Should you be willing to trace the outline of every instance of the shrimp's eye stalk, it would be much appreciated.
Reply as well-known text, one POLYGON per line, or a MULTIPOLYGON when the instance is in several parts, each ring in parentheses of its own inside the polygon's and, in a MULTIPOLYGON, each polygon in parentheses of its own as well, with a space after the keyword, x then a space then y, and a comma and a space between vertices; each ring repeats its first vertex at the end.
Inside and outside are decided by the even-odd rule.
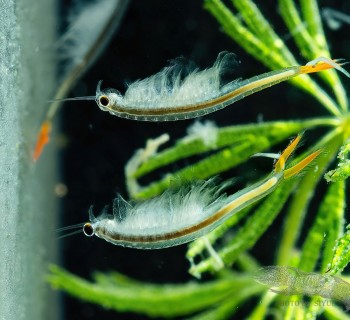
POLYGON ((108 107, 108 106, 110 102, 109 98, 107 96, 103 95, 99 98, 99 101, 100 105, 104 107, 108 107))
POLYGON ((94 230, 92 225, 90 224, 92 223, 86 223, 83 227, 83 231, 86 236, 90 237, 94 235, 94 230))

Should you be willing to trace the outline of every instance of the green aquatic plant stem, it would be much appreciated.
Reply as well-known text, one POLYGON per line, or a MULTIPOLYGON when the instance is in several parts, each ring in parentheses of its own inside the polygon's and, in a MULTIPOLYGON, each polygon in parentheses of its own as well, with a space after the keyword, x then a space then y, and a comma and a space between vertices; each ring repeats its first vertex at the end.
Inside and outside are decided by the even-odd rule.
POLYGON ((298 63, 297 62, 293 55, 286 46, 284 42, 275 32, 268 21, 264 17, 259 9, 252 0, 232 0, 232 2, 238 10, 242 16, 248 27, 252 32, 257 37, 264 40, 264 44, 267 44, 271 46, 272 50, 278 52, 281 57, 283 57, 284 61, 290 65, 294 65, 298 63))
MULTIPOLYGON (((263 151, 293 135, 303 130, 321 126, 335 126, 340 123, 337 119, 329 118, 318 118, 301 121, 274 122, 259 124, 252 124, 219 128, 218 129, 217 147, 219 151, 189 166, 172 173, 168 173, 165 177, 144 187, 139 187, 136 193, 131 192, 131 197, 138 199, 145 199, 159 194, 169 187, 170 183, 190 181, 196 179, 205 179, 213 175, 220 173, 248 160, 254 154, 263 151)), ((156 169, 174 162, 174 161, 210 150, 200 139, 190 140, 183 138, 173 146, 155 155, 142 164, 135 172, 132 176, 140 177, 156 169)))
MULTIPOLYGON (((256 59, 272 70, 281 68, 290 67, 291 65, 279 51, 273 50, 269 44, 265 42, 265 37, 261 38, 261 39, 243 25, 239 18, 234 15, 223 3, 221 0, 204 0, 204 6, 218 21, 227 35, 231 37, 235 41, 256 59)), ((321 88, 307 75, 303 75, 290 80, 290 82, 312 95, 332 114, 337 116, 341 115, 337 105, 322 88, 321 88)), ((296 66, 298 63, 294 62, 296 66)))
POLYGON ((204 6, 218 21, 227 35, 242 46, 246 51, 260 61, 263 60, 265 64, 271 69, 275 69, 283 66, 285 67, 289 64, 279 54, 269 48, 268 44, 266 44, 247 28, 243 25, 239 18, 234 15, 223 3, 221 0, 204 0, 204 6))
MULTIPOLYGON (((172 317, 188 315, 202 310, 206 308, 215 307, 218 303, 227 298, 235 302, 235 293, 244 291, 248 289, 249 294, 242 297, 243 300, 250 295, 260 293, 265 289, 256 283, 249 277, 239 274, 226 274, 225 278, 203 283, 192 282, 184 284, 177 284, 157 285, 141 282, 125 277, 118 277, 115 272, 111 274, 111 280, 109 274, 95 274, 95 282, 90 282, 76 276, 52 264, 48 278, 49 283, 55 288, 63 290, 72 295, 91 303, 96 303, 105 307, 123 312, 138 312, 153 317, 172 317)), ((236 304, 240 303, 241 299, 238 296, 236 304)))
POLYGON ((341 181, 347 179, 350 175, 350 162, 349 158, 350 146, 350 139, 348 139, 341 148, 339 152, 337 157, 339 160, 339 162, 336 168, 336 169, 328 171, 324 176, 327 182, 334 182, 341 181))
POLYGON ((271 136, 274 140, 280 135, 287 137, 307 128, 312 126, 332 124, 333 119, 329 118, 327 119, 319 119, 320 123, 315 123, 313 119, 304 121, 288 121, 284 122, 280 121, 230 126, 217 128, 217 136, 215 145, 209 145, 204 142, 202 138, 187 136, 179 140, 172 146, 156 154, 145 162, 134 172, 133 177, 139 178, 150 172, 179 160, 207 152, 212 152, 234 144, 238 144, 249 140, 253 140, 258 136, 271 136))
MULTIPOLYGON (((318 57, 331 57, 327 44, 324 44, 325 41, 321 40, 317 43, 317 39, 326 39, 323 30, 317 5, 314 1, 307 0, 302 2, 302 6, 304 17, 308 19, 304 23, 300 16, 295 4, 294 0, 279 0, 279 5, 281 14, 302 55, 308 60, 312 60, 318 57), (310 29, 309 26, 313 26, 310 29)), ((348 108, 348 101, 346 93, 337 73, 333 70, 329 70, 329 72, 323 72, 319 74, 328 84, 335 94, 340 106, 345 113, 348 108)))
POLYGON ((189 320, 221 320, 228 319, 234 315, 238 311, 241 304, 245 301, 254 296, 262 294, 264 290, 262 286, 254 284, 239 291, 234 293, 234 294, 221 302, 220 305, 212 309, 212 310, 201 313, 193 317, 187 319, 189 320))
POLYGON ((350 320, 350 318, 349 314, 338 307, 336 306, 326 306, 323 315, 324 315, 326 319, 333 320, 350 320))
POLYGON ((346 188, 345 181, 338 181, 340 182, 333 183, 331 187, 335 189, 335 191, 334 204, 335 208, 331 211, 334 213, 328 220, 330 225, 328 231, 326 235, 326 239, 324 248, 321 268, 321 272, 326 272, 330 269, 334 253, 334 249, 336 242, 336 240, 343 236, 345 219, 346 199, 346 188))
POLYGON ((258 304, 257 305, 249 316, 249 320, 258 320, 265 319, 265 318, 269 312, 269 308, 270 306, 273 302, 276 296, 275 294, 268 291, 262 296, 262 297, 258 304))
POLYGON ((182 159, 195 155, 220 149, 233 144, 243 142, 250 139, 252 140, 261 135, 273 137, 274 140, 280 136, 287 137, 304 130, 322 126, 339 126, 339 120, 335 118, 315 118, 313 119, 291 121, 277 121, 261 123, 255 123, 223 127, 217 127, 217 140, 214 146, 210 146, 204 143, 202 138, 186 136, 178 141, 172 146, 156 154, 140 165, 132 175, 135 178, 140 178, 148 173, 182 159))
POLYGON ((303 245, 299 266, 298 268, 309 273, 314 270, 321 251, 322 245, 326 242, 330 242, 333 247, 335 243, 334 235, 339 236, 339 232, 343 228, 342 224, 344 220, 343 216, 345 207, 345 186, 343 182, 330 184, 326 194, 323 199, 313 224, 309 231, 306 239, 303 245))
POLYGON ((325 151, 322 156, 318 157, 314 162, 314 166, 319 167, 317 172, 310 171, 303 177, 298 187, 298 192, 294 196, 289 208, 286 220, 285 219, 283 230, 282 237, 278 251, 277 258, 277 265, 289 265, 290 255, 300 234, 301 227, 303 224, 305 214, 308 205, 314 192, 314 190, 326 167, 334 158, 337 151, 342 143, 343 135, 341 131, 337 129, 335 129, 328 134, 316 145, 314 149, 323 148, 325 151))
POLYGON ((152 197, 161 193, 171 185, 176 185, 176 183, 181 183, 198 179, 205 179, 215 175, 248 160, 251 155, 269 147, 269 141, 264 137, 260 137, 254 141, 250 141, 224 149, 204 159, 199 161, 191 166, 181 169, 172 174, 167 175, 159 181, 152 183, 133 196, 135 199, 146 199, 152 197))
POLYGON ((322 24, 321 17, 318 5, 316 0, 300 0, 302 13, 303 13, 303 18, 306 24, 306 27, 312 37, 315 41, 319 48, 324 51, 325 54, 329 53, 329 50, 325 35, 322 24))
POLYGON ((250 254, 246 252, 242 252, 237 258, 236 263, 237 268, 246 272, 255 272, 258 268, 262 267, 261 266, 255 258, 250 254))

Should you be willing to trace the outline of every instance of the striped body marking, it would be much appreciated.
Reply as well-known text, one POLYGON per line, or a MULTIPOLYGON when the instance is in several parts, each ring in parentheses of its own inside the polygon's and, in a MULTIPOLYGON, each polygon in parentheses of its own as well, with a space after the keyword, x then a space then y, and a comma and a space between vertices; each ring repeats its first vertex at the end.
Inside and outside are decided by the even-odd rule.
POLYGON ((261 74, 245 80, 238 79, 222 85, 221 80, 221 73, 226 70, 230 60, 235 55, 227 52, 221 52, 212 67, 201 71, 195 70, 182 80, 180 71, 173 70, 176 66, 166 67, 151 77, 131 83, 124 95, 114 89, 101 90, 102 80, 98 83, 96 94, 96 101, 100 109, 122 118, 145 121, 173 121, 198 117, 221 109, 233 103, 259 91, 295 77, 299 75, 313 73, 335 68, 350 77, 349 73, 339 64, 339 60, 333 60, 326 58, 318 58, 308 63, 304 66, 294 66, 261 74))
MULTIPOLYGON (((78 97, 58 100, 59 102, 66 101, 95 100, 100 109, 122 118, 143 121, 173 121, 194 118, 219 110, 254 93, 300 75, 318 72, 329 69, 336 69, 350 78, 350 74, 342 67, 344 63, 339 60, 333 60, 321 57, 309 62, 304 66, 294 66, 261 74, 244 80, 236 79, 226 84, 222 83, 223 73, 232 71, 232 65, 236 63, 234 54, 227 52, 221 52, 213 66, 207 69, 202 70, 190 68, 182 65, 175 59, 173 63, 159 72, 145 79, 135 81, 129 85, 124 95, 114 89, 101 90, 102 80, 98 84, 95 96, 78 97)), ((51 107, 40 129, 32 156, 34 161, 38 160, 45 145, 49 142, 52 123, 52 119, 56 111, 51 112, 51 107)), ((57 101, 53 101, 54 110, 56 110, 57 101)))
POLYGON ((222 194, 222 190, 227 187, 227 182, 219 184, 215 178, 200 182, 196 182, 177 191, 166 191, 160 196, 132 205, 119 196, 115 199, 113 209, 113 216, 105 213, 95 218, 90 209, 90 221, 83 226, 84 234, 88 236, 95 235, 107 241, 117 245, 141 249, 158 249, 182 244, 191 241, 204 235, 211 231, 237 212, 271 193, 284 180, 296 175, 319 155, 320 150, 311 154, 290 168, 285 169, 285 163, 301 139, 301 134, 284 150, 277 162, 273 171, 268 177, 231 195, 222 194))

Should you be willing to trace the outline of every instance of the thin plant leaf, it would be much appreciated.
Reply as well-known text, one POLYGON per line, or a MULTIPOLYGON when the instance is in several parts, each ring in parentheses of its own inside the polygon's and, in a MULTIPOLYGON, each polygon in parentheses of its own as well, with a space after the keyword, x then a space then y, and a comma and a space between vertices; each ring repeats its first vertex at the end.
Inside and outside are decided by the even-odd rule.
POLYGON ((188 135, 174 143, 175 145, 160 152, 154 155, 140 166, 134 173, 132 177, 139 178, 154 170, 191 156, 220 149, 224 147, 249 140, 253 140, 258 136, 268 136, 275 140, 277 137, 281 136, 285 138, 310 127, 310 123, 307 121, 277 121, 273 122, 258 123, 242 125, 230 126, 218 128, 215 146, 210 146, 205 144, 202 139, 198 138, 191 139, 188 135))
POLYGON ((318 157, 315 161, 315 168, 317 168, 317 172, 310 171, 303 176, 299 186, 298 187, 298 193, 294 196, 289 208, 288 214, 284 222, 282 237, 278 251, 277 260, 277 265, 289 265, 290 252, 292 252, 300 233, 301 227, 303 223, 306 211, 312 195, 317 184, 326 167, 333 159, 342 142, 342 134, 337 130, 333 130, 320 141, 315 148, 316 149, 322 148, 326 151, 322 157, 318 157))
MULTIPOLYGON (((312 60, 318 57, 331 57, 328 47, 325 41, 325 37, 321 22, 317 4, 312 0, 301 1, 302 3, 303 14, 306 19, 305 21, 302 20, 296 7, 294 0, 279 0, 279 5, 281 14, 302 55, 308 60, 312 60)), ((343 111, 346 111, 348 107, 348 102, 346 93, 337 73, 333 70, 329 72, 320 73, 320 77, 323 78, 334 92, 343 111)))
POLYGON ((141 313, 153 317, 171 317, 188 315, 205 309, 214 305, 227 298, 234 300, 235 292, 239 292, 247 288, 251 288, 257 294, 262 287, 254 285, 252 278, 236 275, 226 276, 225 278, 201 284, 193 282, 175 285, 171 284, 163 285, 157 285, 133 281, 129 281, 126 277, 122 281, 122 285, 117 285, 120 279, 116 281, 116 277, 115 272, 112 276, 112 285, 106 285, 108 279, 108 275, 104 275, 104 280, 99 273, 97 283, 87 281, 72 274, 56 266, 52 265, 50 268, 50 273, 47 278, 49 282, 54 288, 62 290, 82 300, 100 305, 106 308, 112 309, 122 312, 130 312, 141 313))
MULTIPOLYGON (((282 141, 287 137, 299 131, 300 128, 308 128, 320 125, 332 125, 334 121, 315 119, 315 121, 309 120, 303 122, 272 123, 272 126, 264 126, 258 127, 256 131, 252 130, 252 134, 246 133, 247 141, 243 141, 221 150, 187 167, 180 169, 173 173, 169 173, 159 180, 144 187, 138 186, 135 193, 130 190, 132 198, 139 199, 145 199, 159 194, 169 187, 170 183, 183 182, 207 178, 218 174, 247 161, 254 154, 261 152, 282 141)), ((226 145, 229 139, 233 141, 238 138, 229 138, 235 134, 235 129, 228 127, 227 132, 223 131, 222 136, 218 138, 218 145, 226 145), (232 131, 228 134, 231 129, 232 131)), ((157 166, 166 162, 160 152, 160 160, 155 160, 150 164, 153 169, 157 166)), ((167 154, 175 154, 176 144, 173 148, 163 151, 167 154)), ((135 181, 128 181, 128 185, 135 185, 135 181)), ((236 131, 245 130, 244 125, 236 131)))
POLYGON ((252 285, 241 290, 242 291, 237 292, 231 297, 221 302, 219 306, 208 311, 203 312, 193 317, 187 318, 190 320, 219 320, 230 319, 238 310, 242 303, 254 295, 261 294, 264 289, 263 287, 259 285, 258 286, 252 285))
POLYGON ((343 183, 339 183, 330 185, 324 198, 323 199, 313 224, 309 231, 306 239, 303 245, 300 259, 299 268, 304 271, 309 272, 314 270, 322 249, 322 245, 327 241, 332 242, 333 235, 330 239, 329 236, 335 234, 339 235, 339 223, 343 219, 345 203, 345 187, 343 183), (333 222, 339 222, 335 226, 332 222, 333 222))
MULTIPOLYGON (((243 25, 239 18, 234 15, 223 3, 221 0, 204 0, 204 6, 218 21, 227 35, 231 37, 235 41, 251 55, 266 66, 271 69, 285 68, 290 66, 289 62, 281 55, 279 51, 273 50, 269 44, 264 42, 264 38, 261 39, 243 25)), ((308 76, 300 76, 290 80, 290 82, 312 95, 333 115, 341 115, 337 105, 329 95, 321 88, 308 76)))

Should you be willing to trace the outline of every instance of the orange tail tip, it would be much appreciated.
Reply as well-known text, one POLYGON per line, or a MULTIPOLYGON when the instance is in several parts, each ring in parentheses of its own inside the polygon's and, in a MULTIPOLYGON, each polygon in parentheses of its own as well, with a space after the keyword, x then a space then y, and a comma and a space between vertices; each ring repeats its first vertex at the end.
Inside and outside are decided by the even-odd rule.
POLYGON ((52 126, 50 121, 45 121, 42 125, 38 134, 37 142, 32 156, 33 160, 33 161, 37 161, 39 158, 45 146, 49 141, 50 139, 50 134, 52 126))
POLYGON ((308 156, 292 167, 284 171, 284 178, 287 179, 297 174, 313 161, 322 151, 321 149, 314 152, 308 156))
POLYGON ((302 134, 299 134, 288 146, 283 152, 280 156, 278 161, 276 162, 274 170, 276 171, 274 172, 280 172, 284 170, 285 168, 285 164, 288 159, 295 149, 300 141, 302 137, 302 134))
POLYGON ((322 71, 330 69, 335 69, 341 72, 350 78, 350 73, 341 66, 347 62, 340 62, 344 60, 340 59, 337 59, 333 60, 328 58, 320 57, 309 62, 304 66, 300 66, 300 73, 303 74, 313 73, 322 71))

